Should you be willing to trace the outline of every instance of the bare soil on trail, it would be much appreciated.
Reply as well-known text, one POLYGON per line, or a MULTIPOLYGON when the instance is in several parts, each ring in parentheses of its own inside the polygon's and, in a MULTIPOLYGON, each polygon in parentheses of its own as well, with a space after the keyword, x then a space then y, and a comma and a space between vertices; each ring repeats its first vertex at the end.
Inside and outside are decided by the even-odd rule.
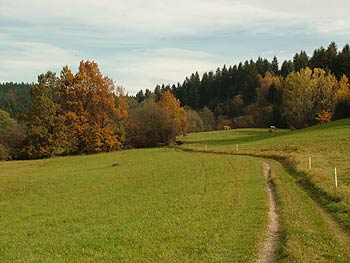
POLYGON ((279 237, 279 225, 278 216, 276 212, 276 203, 272 185, 268 179, 271 169, 269 165, 265 162, 263 162, 263 172, 265 179, 266 188, 269 194, 269 202, 270 208, 268 216, 268 231, 267 236, 260 248, 257 262, 262 263, 267 263, 276 262, 276 251, 278 243, 279 237))

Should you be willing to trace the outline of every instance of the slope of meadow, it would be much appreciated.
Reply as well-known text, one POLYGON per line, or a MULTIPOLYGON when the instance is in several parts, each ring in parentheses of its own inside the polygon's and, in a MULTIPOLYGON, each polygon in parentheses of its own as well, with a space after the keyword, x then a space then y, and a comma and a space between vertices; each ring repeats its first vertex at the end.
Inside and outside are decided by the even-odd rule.
POLYGON ((106 154, 58 158, 46 160, 5 162, 0 162, 0 262, 253 262, 257 255, 258 248, 266 232, 268 204, 260 162, 252 157, 238 157, 209 154, 186 153, 167 148, 159 149, 132 150, 106 154))
POLYGON ((279 130, 273 133, 268 133, 266 129, 243 129, 224 131, 220 131, 192 134, 186 137, 178 138, 185 143, 180 147, 187 149, 244 154, 266 157, 270 157, 287 160, 290 167, 296 170, 300 181, 306 180, 308 186, 311 190, 316 192, 317 197, 330 212, 345 226, 350 225, 350 132, 350 119, 346 119, 291 132, 287 130, 279 130), (334 172, 334 167, 337 167, 338 177, 338 188, 335 187, 334 172), (313 167, 309 170, 309 157, 311 157, 313 167))
POLYGON ((290 262, 339 262, 346 263, 350 262, 350 239, 349 232, 340 227, 328 213, 327 213, 299 187, 296 179, 288 174, 281 164, 275 161, 270 160, 268 161, 272 168, 271 178, 275 191, 275 195, 277 199, 277 213, 279 217, 280 227, 280 235, 277 262, 285 263, 290 262))

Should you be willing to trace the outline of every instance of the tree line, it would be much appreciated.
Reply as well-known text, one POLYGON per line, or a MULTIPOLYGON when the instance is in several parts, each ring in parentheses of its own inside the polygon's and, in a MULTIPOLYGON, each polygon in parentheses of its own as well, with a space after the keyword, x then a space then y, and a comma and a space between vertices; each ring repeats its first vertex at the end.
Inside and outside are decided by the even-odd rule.
POLYGON ((281 127, 294 126, 300 128, 315 124, 321 120, 325 120, 324 115, 328 115, 328 119, 333 119, 349 117, 349 106, 346 101, 337 99, 335 94, 340 85, 347 86, 347 80, 350 76, 350 48, 347 43, 340 51, 333 41, 326 49, 322 47, 315 50, 310 58, 305 51, 301 51, 294 56, 292 60, 284 60, 280 68, 278 60, 275 56, 271 62, 260 57, 255 61, 251 60, 228 67, 224 66, 214 71, 205 72, 201 77, 197 71, 185 78, 184 82, 171 85, 157 85, 154 90, 139 91, 134 98, 139 102, 153 96, 158 99, 162 92, 169 90, 180 100, 182 106, 189 107, 199 113, 205 108, 213 112, 217 129, 226 124, 238 127, 265 127, 269 125, 277 125, 281 127), (304 78, 304 74, 309 75, 310 84, 315 92, 319 89, 329 91, 333 96, 327 98, 333 102, 322 103, 315 103, 320 99, 324 100, 323 95, 317 94, 310 94, 309 86, 292 83, 297 77, 304 78), (296 109, 298 101, 293 100, 299 97, 299 102, 306 107, 307 103, 302 103, 301 98, 297 94, 297 89, 302 93, 308 94, 309 98, 308 107, 312 104, 316 106, 312 113, 305 112, 305 107, 301 112, 296 109), (303 115, 303 117, 294 118, 294 114, 303 115), (322 82, 323 77, 327 79, 330 83, 322 82), (321 81, 317 87, 316 81, 321 81), (295 75, 298 71, 300 74, 295 75))
POLYGON ((200 77, 198 72, 194 73, 181 84, 173 85, 159 85, 152 91, 148 89, 139 92, 134 96, 129 96, 108 77, 102 75, 96 62, 81 61, 77 74, 73 72, 65 65, 59 75, 49 71, 39 75, 37 83, 29 84, 6 83, 1 85, 0 109, 0 159, 28 159, 43 158, 58 155, 105 152, 132 147, 149 147, 174 143, 177 135, 185 135, 190 132, 209 131, 225 127, 267 127, 271 126, 300 128, 337 119, 350 117, 350 90, 349 86, 350 64, 350 50, 348 44, 339 52, 335 44, 331 43, 327 49, 321 48, 315 50, 313 56, 309 58, 304 50, 296 54, 292 60, 283 61, 281 68, 276 57, 270 62, 266 59, 259 58, 255 62, 251 60, 234 66, 218 68, 215 72, 206 72, 200 77))

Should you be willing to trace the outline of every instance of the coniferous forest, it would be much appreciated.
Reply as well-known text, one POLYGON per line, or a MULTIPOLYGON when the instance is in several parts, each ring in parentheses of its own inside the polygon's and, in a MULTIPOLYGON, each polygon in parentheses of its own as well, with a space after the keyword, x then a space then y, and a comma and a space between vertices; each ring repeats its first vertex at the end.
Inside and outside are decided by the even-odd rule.
POLYGON ((167 84, 158 85, 153 92, 149 90, 137 92, 136 97, 138 102, 152 96, 157 99, 164 90, 169 90, 181 101, 181 105, 189 107, 202 113, 203 109, 212 111, 217 121, 216 128, 221 129, 226 123, 236 127, 265 127, 271 125, 276 125, 285 128, 289 126, 300 128, 312 125, 320 121, 328 121, 332 119, 346 118, 350 116, 348 79, 350 75, 350 48, 348 44, 338 50, 337 45, 333 42, 326 48, 320 47, 310 56, 304 51, 300 51, 290 60, 285 60, 281 64, 275 56, 272 61, 259 57, 256 61, 250 60, 231 66, 224 66, 213 71, 206 72, 201 76, 196 72, 185 78, 184 82, 171 85, 167 84), (300 112, 299 106, 305 107, 300 112), (303 80, 307 82, 303 87, 303 80))

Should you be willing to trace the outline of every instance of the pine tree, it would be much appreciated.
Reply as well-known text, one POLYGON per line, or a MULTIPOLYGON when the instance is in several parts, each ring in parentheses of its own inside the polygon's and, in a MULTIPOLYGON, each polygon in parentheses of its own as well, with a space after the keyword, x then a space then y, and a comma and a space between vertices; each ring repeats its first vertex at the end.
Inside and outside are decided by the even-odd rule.
POLYGON ((274 56, 272 61, 271 64, 271 70, 274 75, 278 75, 279 73, 279 65, 278 60, 276 56, 274 56))

